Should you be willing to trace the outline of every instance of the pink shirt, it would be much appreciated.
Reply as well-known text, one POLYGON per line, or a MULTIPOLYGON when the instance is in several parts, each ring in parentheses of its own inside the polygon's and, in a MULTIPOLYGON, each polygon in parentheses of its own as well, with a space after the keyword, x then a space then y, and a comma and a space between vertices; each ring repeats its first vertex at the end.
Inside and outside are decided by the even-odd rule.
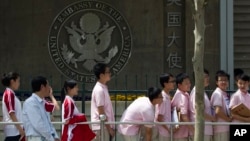
MULTIPOLYGON (((109 122, 114 122, 114 115, 113 111, 112 102, 111 102, 107 86, 99 82, 97 82, 93 89, 92 93, 91 104, 91 122, 96 122, 100 121, 99 118, 98 107, 102 106, 104 107, 104 111, 106 115, 109 122)), ((92 130, 100 130, 100 125, 98 124, 92 124, 92 130)), ((113 125, 110 126, 113 128, 113 125)))
MULTIPOLYGON (((211 97, 211 104, 213 107, 218 106, 222 107, 222 109, 225 114, 226 116, 227 114, 229 110, 230 109, 227 109, 226 103, 224 99, 227 97, 227 93, 223 91, 219 88, 217 87, 213 93, 211 97)), ((229 130, 229 126, 227 125, 222 125, 224 126, 219 125, 215 125, 214 128, 214 133, 228 132, 229 130)), ((218 117, 217 118, 217 122, 226 122, 226 121, 218 117)))
MULTIPOLYGON (((180 109, 180 114, 186 114, 189 118, 189 94, 187 92, 183 92, 178 89, 177 90, 171 102, 171 107, 177 107, 175 108, 180 109)), ((189 134, 187 133, 189 133, 189 129, 188 129, 187 125, 180 125, 179 129, 174 134, 174 138, 187 138, 189 134)))
MULTIPOLYGON (((190 120, 193 122, 195 122, 195 114, 196 116, 195 111, 195 94, 196 92, 195 87, 194 87, 190 94, 190 99, 189 103, 190 107, 189 106, 190 110, 190 120)), ((204 91, 204 97, 205 109, 204 109, 206 114, 212 115, 211 110, 211 106, 210 101, 206 93, 204 91)), ((212 125, 205 125, 204 131, 205 135, 213 135, 213 129, 212 125)), ((190 132, 190 135, 194 135, 194 133, 192 132, 190 132)), ((206 120, 204 121, 209 122, 210 122, 212 121, 206 120)))
MULTIPOLYGON (((164 119, 163 122, 171 122, 171 101, 169 95, 164 91, 162 91, 163 101, 160 105, 158 103, 156 106, 156 117, 157 119, 158 115, 163 115, 164 119)), ((169 131, 168 131, 161 125, 157 125, 156 127, 158 128, 159 132, 162 136, 170 137, 170 135, 169 131)), ((169 125, 166 126, 170 127, 169 125)))
MULTIPOLYGON (((232 96, 230 101, 229 108, 231 108, 237 105, 243 103, 249 110, 250 108, 250 97, 249 93, 243 93, 239 90, 237 90, 232 96)), ((241 121, 235 120, 232 121, 235 122, 239 122, 241 121)))
MULTIPOLYGON (((22 108, 20 100, 17 98, 14 92, 14 91, 9 88, 6 88, 3 94, 2 104, 3 122, 13 122, 9 114, 13 112, 14 112, 17 118, 18 122, 22 122, 22 108)), ((4 135, 7 136, 16 136, 20 134, 18 130, 14 124, 8 124, 4 125, 4 135)))
MULTIPOLYGON (((155 109, 148 97, 139 97, 141 98, 137 98, 133 103, 132 102, 129 106, 124 112, 120 121, 123 122, 154 122, 155 114, 155 109)), ((142 125, 136 124, 119 124, 118 126, 118 130, 121 134, 126 135, 133 136, 131 135, 136 135, 139 133, 140 127, 142 125)), ((150 128, 154 125, 143 125, 150 128)))

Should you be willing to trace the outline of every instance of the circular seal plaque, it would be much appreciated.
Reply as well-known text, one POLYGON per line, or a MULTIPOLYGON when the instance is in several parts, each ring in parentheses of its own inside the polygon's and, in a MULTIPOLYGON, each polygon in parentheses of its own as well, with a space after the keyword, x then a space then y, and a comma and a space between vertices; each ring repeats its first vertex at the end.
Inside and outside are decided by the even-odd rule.
POLYGON ((61 73, 68 77, 82 82, 89 83, 95 82, 95 77, 92 70, 95 64, 101 62, 108 64, 109 65, 112 76, 117 75, 126 64, 131 55, 132 43, 131 31, 127 22, 120 12, 108 4, 102 2, 90 0, 91 1, 83 1, 74 3, 68 6, 59 13, 54 20, 50 28, 50 31, 48 39, 48 48, 50 56, 56 67, 61 73))

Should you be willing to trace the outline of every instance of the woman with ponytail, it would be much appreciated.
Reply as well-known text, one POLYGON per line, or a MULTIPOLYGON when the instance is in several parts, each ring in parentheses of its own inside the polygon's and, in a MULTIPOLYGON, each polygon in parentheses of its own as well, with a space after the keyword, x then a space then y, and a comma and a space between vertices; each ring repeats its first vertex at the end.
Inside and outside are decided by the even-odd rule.
MULTIPOLYGON (((3 94, 2 102, 2 106, 3 122, 22 122, 22 108, 21 103, 17 96, 16 96, 14 91, 18 90, 20 85, 20 77, 18 73, 13 72, 9 72, 9 73, 3 75, 2 79, 2 83, 5 88, 6 86, 6 88, 3 94)), ((23 129, 23 126, 19 124, 8 124, 4 125, 4 133, 5 137, 4 141, 11 141, 24 140, 25 138, 25 133, 23 129)))
POLYGON ((61 100, 63 101, 62 108, 62 122, 66 123, 63 125, 62 126, 62 136, 61 140, 64 141, 91 141, 95 136, 95 135, 89 127, 89 125, 85 124, 76 124, 74 123, 82 122, 86 122, 87 120, 85 115, 79 112, 78 108, 77 108, 74 100, 73 99, 74 96, 78 94, 78 91, 79 89, 76 81, 72 80, 67 80, 69 81, 65 81, 64 85, 61 92, 61 100))

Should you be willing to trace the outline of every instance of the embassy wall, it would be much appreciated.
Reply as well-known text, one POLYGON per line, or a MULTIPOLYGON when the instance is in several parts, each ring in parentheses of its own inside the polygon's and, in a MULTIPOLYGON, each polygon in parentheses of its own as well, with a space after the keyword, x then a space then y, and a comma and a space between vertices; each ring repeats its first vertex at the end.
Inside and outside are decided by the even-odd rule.
MULTIPOLYGON (((21 89, 26 90, 30 90, 30 79, 34 76, 39 75, 43 75, 47 77, 55 90, 61 89, 63 80, 68 79, 66 76, 76 78, 77 73, 81 74, 77 79, 85 83, 86 89, 92 89, 94 83, 95 79, 91 76, 91 66, 98 61, 107 61, 113 70, 113 79, 109 82, 110 89, 146 89, 147 86, 158 85, 158 76, 164 72, 170 72, 175 75, 180 72, 187 72, 192 76, 192 68, 191 59, 193 55, 193 28, 189 5, 185 0, 180 2, 156 0, 157 1, 141 0, 134 1, 130 0, 118 1, 108 0, 98 1, 91 4, 87 3, 92 1, 82 1, 79 7, 84 9, 73 15, 68 13, 68 18, 61 20, 63 25, 57 25, 61 29, 51 38, 52 29, 56 29, 53 25, 58 17, 66 8, 80 2, 75 0, 67 1, 46 1, 42 0, 14 1, 16 2, 3 0, 0 5, 0 59, 1 61, 0 74, 10 71, 16 71, 21 74, 21 89), (91 34, 104 33, 100 30, 109 32, 107 36, 111 36, 111 41, 105 43, 109 46, 103 51, 96 53, 90 52, 85 55, 86 49, 77 51, 72 48, 70 41, 70 36, 74 34, 67 31, 71 30, 80 33, 85 32, 81 44, 90 43, 96 43, 107 39, 101 39, 96 42, 89 40, 83 40, 86 38, 94 38, 94 36, 86 36, 91 34), (81 21, 87 18, 99 17, 100 22, 98 29, 86 30, 81 25, 81 21), (49 47, 55 47, 60 57, 54 58, 57 54, 49 52, 49 47), (61 61, 70 69, 60 69, 60 62, 56 67, 56 63, 61 61), (53 45, 53 39, 60 39, 58 47, 53 45), (180 22, 181 27, 170 25, 180 22), (174 36, 176 39, 172 45, 170 44, 174 36), (126 78, 129 83, 127 85, 123 84, 126 78), (98 58, 93 58, 93 53, 98 58), (176 15, 178 19, 173 20, 176 15), (125 20, 120 21, 120 17, 125 20), (83 8, 91 10, 87 11, 83 8), (68 56, 72 57, 64 57, 64 55, 68 56)), ((219 49, 218 42, 218 7, 213 5, 218 3, 212 1, 208 3, 209 11, 207 21, 212 22, 213 26, 208 28, 206 32, 206 37, 214 37, 206 39, 206 45, 205 60, 205 67, 212 73, 219 67, 218 54, 219 49), (214 67, 211 68, 206 66, 208 64, 214 67)), ((94 28, 90 22, 89 27, 94 28)))

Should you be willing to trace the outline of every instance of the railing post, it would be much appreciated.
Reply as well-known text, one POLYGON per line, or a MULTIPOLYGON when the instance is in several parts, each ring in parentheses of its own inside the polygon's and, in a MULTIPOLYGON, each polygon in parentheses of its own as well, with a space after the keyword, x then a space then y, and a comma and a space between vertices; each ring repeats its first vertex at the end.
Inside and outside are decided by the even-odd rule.
POLYGON ((82 98, 81 100, 82 104, 81 107, 82 105, 82 113, 85 113, 85 83, 83 81, 82 86, 82 96, 81 94, 82 98))
POLYGON ((173 141, 173 125, 170 125, 170 140, 173 141))
POLYGON ((100 132, 101 136, 101 141, 105 141, 105 137, 104 133, 105 127, 106 115, 103 115, 103 114, 99 116, 100 120, 100 130, 101 128, 100 132))

